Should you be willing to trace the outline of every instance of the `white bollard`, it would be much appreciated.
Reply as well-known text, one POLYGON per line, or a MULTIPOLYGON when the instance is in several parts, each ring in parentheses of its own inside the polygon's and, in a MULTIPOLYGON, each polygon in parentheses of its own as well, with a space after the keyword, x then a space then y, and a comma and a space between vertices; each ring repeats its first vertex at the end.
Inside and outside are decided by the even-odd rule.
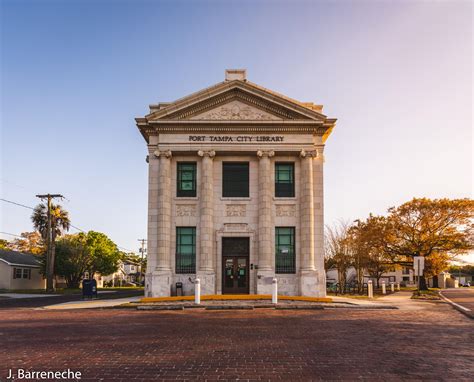
POLYGON ((397 291, 400 291, 400 284, 398 281, 397 286, 397 291))
POLYGON ((386 294, 386 286, 385 281, 382 281, 382 294, 386 294))
POLYGON ((373 283, 370 279, 367 283, 368 285, 368 296, 369 298, 373 298, 373 283))
POLYGON ((394 287, 394 282, 390 282, 391 290, 392 294, 395 290, 394 287))
POLYGON ((278 282, 276 278, 273 278, 272 283, 272 302, 273 304, 277 304, 278 302, 278 282))
POLYGON ((201 296, 201 290, 200 281, 199 279, 195 279, 195 283, 194 281, 195 287, 195 304, 200 304, 201 296))

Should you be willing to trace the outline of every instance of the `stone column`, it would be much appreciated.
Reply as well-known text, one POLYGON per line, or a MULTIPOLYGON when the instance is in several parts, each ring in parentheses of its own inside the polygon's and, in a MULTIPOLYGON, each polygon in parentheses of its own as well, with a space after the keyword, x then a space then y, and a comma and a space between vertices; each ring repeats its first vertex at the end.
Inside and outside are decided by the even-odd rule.
POLYGON ((198 155, 202 157, 201 166, 201 179, 199 180, 200 188, 200 209, 199 232, 198 242, 200 243, 199 260, 197 276, 201 282, 201 292, 203 295, 210 294, 215 294, 215 277, 214 244, 213 238, 214 236, 214 198, 213 175, 213 159, 215 155, 215 150, 205 151, 199 150, 198 155))
POLYGON ((272 285, 271 281, 275 273, 273 266, 274 248, 273 244, 274 228, 273 205, 273 191, 274 187, 272 183, 272 168, 270 158, 274 156, 274 151, 258 151, 257 155, 259 159, 258 184, 259 188, 258 213, 258 261, 257 284, 257 294, 271 294, 272 285))
POLYGON ((300 154, 301 160, 300 195, 300 249, 300 293, 304 296, 313 296, 317 295, 318 287, 318 281, 317 274, 315 270, 314 259, 314 197, 313 174, 313 158, 317 157, 317 151, 308 151, 302 150, 300 154))
POLYGON ((317 156, 313 161, 313 174, 314 196, 314 263, 315 269, 318 275, 318 288, 317 297, 326 297, 326 275, 324 267, 324 196, 323 192, 324 184, 323 176, 324 154, 323 155, 324 146, 317 146, 317 156))
POLYGON ((171 259, 171 163, 171 158, 172 154, 170 150, 162 151, 156 150, 153 155, 159 159, 157 207, 157 233, 156 266, 153 272, 152 295, 157 297, 164 296, 170 296, 171 290, 171 278, 172 274, 171 259))
MULTIPOLYGON (((157 263, 157 232, 158 210, 158 185, 159 159, 153 154, 156 149, 156 145, 152 144, 148 145, 149 153, 146 159, 148 166, 148 210, 147 255, 147 271, 145 277, 145 297, 152 297, 152 285, 153 279, 152 275, 157 263)), ((152 140, 153 136, 149 138, 152 140)))

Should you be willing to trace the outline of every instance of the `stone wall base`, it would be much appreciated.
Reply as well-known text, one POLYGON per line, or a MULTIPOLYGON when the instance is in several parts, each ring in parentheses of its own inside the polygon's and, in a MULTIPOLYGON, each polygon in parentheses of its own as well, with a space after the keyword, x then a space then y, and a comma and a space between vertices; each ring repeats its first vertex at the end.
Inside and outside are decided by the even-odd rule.
POLYGON ((146 274, 145 279, 145 297, 167 297, 171 296, 171 287, 172 275, 171 271, 154 271, 154 272, 146 274))
POLYGON ((272 294, 272 281, 276 274, 272 271, 261 271, 259 270, 257 274, 257 294, 272 294))
POLYGON ((216 294, 216 278, 214 273, 202 272, 198 272, 195 278, 199 278, 201 286, 201 295, 212 295, 216 294))
POLYGON ((319 276, 319 271, 315 270, 304 270, 306 271, 301 271, 300 276, 300 292, 301 296, 316 297, 326 297, 326 288, 321 281, 325 279, 323 275, 321 280, 320 274, 319 276))

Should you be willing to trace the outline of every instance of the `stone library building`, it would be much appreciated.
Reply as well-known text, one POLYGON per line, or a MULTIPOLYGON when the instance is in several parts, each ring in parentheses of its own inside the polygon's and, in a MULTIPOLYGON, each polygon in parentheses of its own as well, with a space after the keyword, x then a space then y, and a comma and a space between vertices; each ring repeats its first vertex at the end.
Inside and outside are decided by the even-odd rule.
POLYGON ((326 293, 324 262, 324 209, 323 186, 324 145, 337 121, 322 114, 322 106, 309 102, 300 102, 251 82, 246 79, 246 70, 226 70, 224 81, 175 101, 150 105, 150 113, 135 120, 148 148, 148 253, 145 292, 146 297, 163 297, 177 294, 177 284, 185 295, 194 295, 194 279, 200 278, 202 294, 271 294, 272 278, 277 277, 279 294, 324 297, 326 293))

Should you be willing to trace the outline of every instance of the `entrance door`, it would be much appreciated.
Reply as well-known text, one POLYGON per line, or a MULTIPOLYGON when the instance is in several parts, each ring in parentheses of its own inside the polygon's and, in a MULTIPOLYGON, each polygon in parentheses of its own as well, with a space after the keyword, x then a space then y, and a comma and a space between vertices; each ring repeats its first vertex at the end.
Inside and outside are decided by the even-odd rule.
POLYGON ((222 294, 249 294, 249 237, 241 238, 232 238, 223 238, 222 246, 223 262, 223 281, 222 294))

